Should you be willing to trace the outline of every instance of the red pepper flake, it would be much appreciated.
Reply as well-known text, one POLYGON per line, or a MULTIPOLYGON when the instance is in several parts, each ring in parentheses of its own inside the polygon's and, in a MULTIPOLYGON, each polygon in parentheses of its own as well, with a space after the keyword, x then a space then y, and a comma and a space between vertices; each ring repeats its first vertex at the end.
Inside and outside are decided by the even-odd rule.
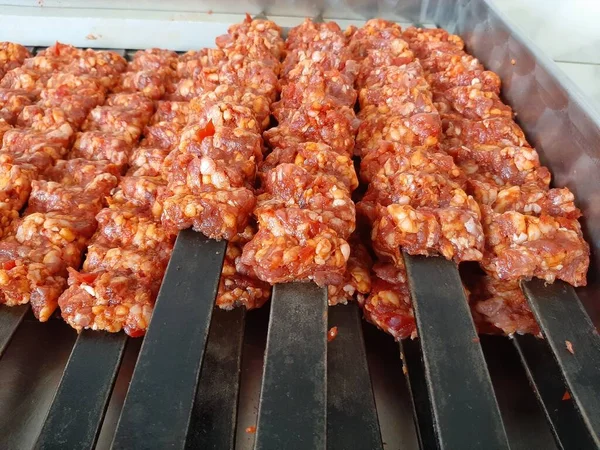
POLYGON ((510 61, 512 65, 515 65, 516 64, 516 60, 515 59, 511 59, 511 61, 510 61))
POLYGON ((571 396, 569 392, 567 391, 566 390, 562 398, 563 401, 570 400, 571 398, 571 396))
POLYGON ((91 273, 79 273, 75 275, 77 279, 80 283, 84 283, 89 285, 93 284, 93 283, 97 277, 97 274, 91 273))
POLYGON ((481 342, 480 341, 480 339, 477 335, 477 337, 472 338, 472 342, 477 343, 481 342))
POLYGON ((2 269, 6 270, 10 270, 15 267, 16 267, 16 262, 13 260, 5 262, 2 265, 2 269))
POLYGON ((251 427, 247 427, 245 430, 246 433, 252 434, 256 433, 256 426, 249 426, 251 427))
POLYGON ((203 129, 198 130, 196 133, 196 137, 200 140, 201 140, 207 137, 213 136, 215 133, 215 129, 214 125, 211 120, 210 120, 203 129))
POLYGON ((572 354, 576 353, 574 351, 574 349, 572 343, 570 341, 566 340, 565 342, 566 346, 566 349, 572 354))
POLYGON ((252 18, 250 14, 248 13, 246 13, 246 15, 245 22, 250 23, 252 22, 252 18))
POLYGON ((329 342, 333 341, 337 336, 338 332, 338 327, 336 326, 334 327, 333 327, 328 331, 327 340, 329 342))

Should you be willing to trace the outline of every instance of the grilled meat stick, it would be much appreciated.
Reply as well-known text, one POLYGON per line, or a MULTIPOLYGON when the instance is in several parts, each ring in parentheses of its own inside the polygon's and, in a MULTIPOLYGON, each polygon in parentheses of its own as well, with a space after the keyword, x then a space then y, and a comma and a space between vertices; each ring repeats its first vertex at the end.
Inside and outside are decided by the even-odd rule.
POLYGON ((237 269, 242 274, 256 277, 271 284, 291 281, 312 280, 321 285, 341 285, 344 281, 346 265, 351 253, 347 240, 355 228, 355 207, 350 195, 358 184, 352 161, 352 154, 357 123, 353 108, 356 96, 353 84, 357 67, 348 50, 346 36, 334 22, 314 23, 308 18, 303 24, 290 30, 286 43, 286 56, 281 71, 281 99, 271 108, 279 125, 264 132, 265 141, 272 151, 260 167, 261 190, 254 213, 258 223, 258 233, 243 247, 243 252, 237 263, 237 269))
MULTIPOLYGON (((4 213, 10 212, 11 221, 4 222, 4 235, 0 245, 2 263, 0 291, 2 302, 9 305, 21 304, 30 302, 34 313, 39 320, 46 321, 56 309, 58 297, 66 287, 67 268, 79 266, 83 250, 96 227, 95 214, 104 206, 104 198, 117 183, 119 172, 118 167, 105 160, 95 162, 73 157, 71 146, 75 138, 75 131, 81 127, 86 116, 95 106, 104 102, 107 90, 118 82, 119 74, 125 67, 125 60, 115 53, 80 50, 58 43, 24 62, 30 73, 39 76, 35 86, 40 88, 37 103, 24 106, 15 121, 17 127, 5 133, 0 157, 5 181, 2 187, 4 213), (27 204, 23 217, 19 219, 19 211, 27 204)), ((8 72, 3 81, 12 77, 18 68, 8 72)))
POLYGON ((581 213, 574 203, 574 195, 566 188, 549 188, 551 175, 548 169, 540 165, 538 153, 528 143, 521 128, 514 122, 512 110, 499 99, 500 79, 495 73, 486 70, 478 60, 464 51, 464 44, 461 39, 442 30, 428 30, 409 28, 403 34, 410 47, 421 60, 434 93, 434 102, 441 113, 445 135, 444 148, 468 175, 467 189, 478 202, 482 211, 486 244, 481 265, 487 275, 470 274, 466 277, 472 293, 475 311, 491 328, 510 334, 515 332, 538 334, 539 330, 518 284, 519 279, 538 277, 550 282, 561 279, 575 286, 585 286, 589 257, 589 246, 584 240, 577 220, 581 213))

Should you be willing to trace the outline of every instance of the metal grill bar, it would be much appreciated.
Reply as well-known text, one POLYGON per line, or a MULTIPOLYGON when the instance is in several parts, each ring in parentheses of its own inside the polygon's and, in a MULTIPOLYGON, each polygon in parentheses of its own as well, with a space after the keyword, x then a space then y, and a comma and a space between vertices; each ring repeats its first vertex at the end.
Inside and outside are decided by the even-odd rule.
POLYGON ((294 450, 325 450, 326 446, 327 337, 327 290, 310 283, 292 283, 274 285, 265 358, 265 364, 259 409, 255 450, 279 449, 294 450))
POLYGON ((74 346, 53 401, 36 444, 35 449, 49 449, 64 448, 85 450, 94 448, 100 429, 124 351, 127 338, 125 334, 112 334, 89 330, 84 330, 78 338, 74 346))
POLYGON ((341 305, 329 309, 329 327, 337 327, 338 333, 334 340, 328 343, 327 362, 327 450, 344 450, 353 448, 366 449, 382 449, 382 441, 367 360, 359 307, 353 303, 345 306, 341 305))
POLYGON ((513 342, 519 354, 533 390, 546 417, 558 445, 564 450, 597 449, 572 399, 564 399, 566 390, 560 370, 550 350, 545 342, 532 336, 522 336, 518 335, 513 337, 513 342))
POLYGON ((404 371, 408 386, 410 391, 413 408, 413 415, 419 443, 421 449, 436 449, 439 447, 435 434, 431 404, 429 399, 421 351, 419 341, 407 339, 400 343, 400 347, 404 371))
POLYGON ((29 310, 29 305, 19 305, 21 306, 7 307, 5 306, 0 309, 0 357, 2 356, 14 334, 29 310))
POLYGON ((442 258, 431 258, 405 255, 406 266, 423 357, 424 366, 438 440, 441 449, 509 449, 508 441, 490 378, 456 265, 442 258))
POLYGON ((186 448, 191 450, 199 448, 220 450, 235 448, 235 435, 241 364, 246 312, 245 308, 237 308, 232 311, 225 311, 215 307, 213 313, 209 335, 197 393, 191 419, 186 448))
POLYGON ((217 242, 189 229, 180 232, 160 290, 149 329, 144 340, 119 421, 113 443, 115 449, 135 449, 142 441, 146 449, 184 448, 192 411, 212 313, 226 247, 226 241, 217 242))
POLYGON ((562 282, 558 281, 550 285, 539 279, 535 279, 521 284, 530 306, 559 366, 571 394, 596 445, 600 448, 600 398, 598 391, 600 384, 600 337, 578 298, 573 287, 562 282))

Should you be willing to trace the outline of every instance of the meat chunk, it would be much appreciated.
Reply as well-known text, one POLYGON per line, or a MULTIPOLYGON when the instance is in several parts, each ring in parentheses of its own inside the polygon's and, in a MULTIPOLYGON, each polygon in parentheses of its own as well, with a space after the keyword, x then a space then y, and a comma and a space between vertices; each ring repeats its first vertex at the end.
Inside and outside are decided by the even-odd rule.
POLYGON ((55 165, 47 169, 42 175, 45 180, 58 182, 64 185, 70 185, 86 187, 91 184, 95 183, 99 180, 104 180, 109 174, 118 179, 119 173, 119 167, 106 161, 90 161, 85 159, 77 158, 78 159, 61 160, 57 161, 55 165))
POLYGON ((431 43, 445 43, 457 50, 464 50, 464 42, 459 36, 448 33, 447 31, 441 28, 424 28, 410 27, 402 31, 402 35, 404 39, 410 42, 411 46, 417 48, 421 45, 425 45, 431 43))
POLYGON ((200 232, 213 239, 231 239, 247 225, 251 213, 256 202, 253 192, 246 188, 240 188, 228 190, 220 190, 194 193, 188 187, 182 187, 174 191, 167 190, 161 200, 163 204, 163 209, 161 220, 163 227, 171 232, 191 227, 196 231, 200 232))
POLYGON ((0 120, 13 125, 17 123, 19 115, 23 112, 23 110, 30 106, 33 102, 32 97, 35 97, 30 92, 19 89, 0 89, 0 120))
POLYGON ((110 190, 116 186, 116 177, 111 176, 105 178, 103 183, 95 183, 89 187, 71 186, 67 186, 51 181, 47 181, 33 180, 32 185, 31 194, 29 198, 28 205, 25 214, 56 212, 67 212, 75 216, 94 217, 102 208, 104 204, 104 197, 110 193, 110 190))
POLYGON ((216 42, 217 46, 224 50, 226 54, 230 55, 240 46, 248 50, 246 57, 256 59, 264 59, 266 54, 270 56, 274 59, 278 61, 284 50, 284 44, 281 35, 282 29, 271 21, 259 19, 251 20, 248 16, 245 21, 240 24, 235 24, 230 27, 227 34, 216 38, 216 42))
POLYGON ((148 69, 136 71, 129 71, 122 74, 116 91, 126 93, 140 93, 150 99, 157 100, 164 96, 172 84, 175 76, 174 70, 166 67, 158 69, 148 69))
POLYGON ((382 49, 390 53, 396 51, 396 52, 408 49, 408 46, 402 37, 402 31, 400 26, 395 23, 381 19, 371 19, 366 22, 363 27, 357 30, 351 37, 349 45, 350 49, 357 59, 363 59, 373 50, 378 50, 382 49))
POLYGON ((462 187, 466 185, 466 177, 462 170, 454 164, 453 158, 435 148, 419 147, 414 147, 386 141, 381 141, 379 146, 361 159, 360 174, 363 181, 368 182, 381 175, 390 178, 404 172, 413 172, 417 171, 428 174, 443 174, 450 180, 462 187))
POLYGON ((341 304, 345 304, 356 297, 359 302, 364 301, 365 297, 371 290, 371 272, 372 260, 366 247, 360 242, 360 238, 356 235, 352 235, 349 241, 351 252, 348 260, 343 282, 338 285, 328 285, 328 302, 330 306, 341 304))
POLYGON ((192 99, 189 103, 190 114, 197 115, 206 109, 207 105, 214 105, 222 102, 230 104, 236 104, 250 109, 258 123, 260 130, 264 129, 269 125, 271 111, 270 109, 271 99, 263 95, 260 95, 242 88, 232 85, 218 85, 214 90, 203 93, 199 97, 192 99))
POLYGON ((176 190, 179 186, 188 188, 194 191, 206 191, 214 189, 227 190, 237 188, 253 188, 256 169, 256 163, 253 159, 233 161, 220 159, 214 159, 208 156, 200 156, 174 149, 165 159, 162 168, 171 190, 176 190))
POLYGON ((0 142, 3 138, 4 134, 12 128, 12 127, 6 120, 2 119, 0 119, 0 142))
POLYGON ((158 148, 173 149, 178 146, 181 130, 182 128, 178 124, 170 122, 159 122, 145 128, 144 133, 144 138, 140 144, 142 147, 158 148))
POLYGON ((417 334, 416 325, 409 289, 406 280, 404 265, 393 266, 389 264, 379 264, 374 267, 371 290, 368 297, 360 302, 365 319, 392 336, 398 341, 409 337, 415 338, 417 334))
POLYGON ((136 147, 133 151, 130 157, 129 162, 130 167, 128 175, 137 176, 156 176, 161 174, 161 169, 164 161, 170 152, 170 148, 160 148, 136 147))
POLYGON ((316 23, 310 19, 306 19, 302 24, 290 30, 285 44, 287 53, 282 69, 284 76, 300 62, 307 59, 311 59, 321 64, 327 69, 336 69, 343 72, 348 62, 352 60, 352 54, 346 43, 346 37, 338 25, 334 22, 316 23))
MULTIPOLYGON (((39 237, 46 239, 54 245, 66 247, 70 245, 74 245, 82 251, 89 239, 93 234, 96 228, 96 222, 93 215, 80 215, 70 214, 66 211, 51 211, 44 213, 32 213, 22 218, 15 223, 14 235, 16 240, 21 243, 30 243, 39 237)), ((79 264, 72 264, 73 267, 79 264)))
POLYGON ((53 160, 62 159, 66 154, 74 134, 71 126, 67 124, 63 124, 60 128, 49 131, 35 131, 27 129, 11 129, 4 134, 3 141, 2 150, 16 157, 31 157, 38 153, 43 153, 49 156, 53 160))
POLYGON ((182 128, 187 125, 189 112, 190 112, 190 104, 187 102, 165 101, 158 101, 157 104, 156 111, 152 117, 149 125, 154 125, 163 122, 171 123, 182 128))
POLYGON ((239 273, 236 268, 236 263, 241 256, 243 247, 248 241, 255 234, 255 230, 249 226, 241 233, 228 242, 216 300, 216 305, 221 308, 228 310, 242 306, 249 310, 261 307, 269 299, 271 292, 271 286, 267 283, 251 275, 239 273))
POLYGON ((261 228, 249 243, 245 245, 242 255, 237 264, 237 268, 241 273, 253 275, 271 284, 285 282, 311 280, 321 286, 342 284, 344 277, 345 267, 350 254, 350 248, 346 241, 340 238, 333 230, 313 219, 308 221, 309 215, 297 215, 292 209, 279 210, 280 216, 280 221, 285 227, 283 233, 261 228))
POLYGON ((129 107, 109 106, 99 106, 93 109, 88 116, 82 127, 82 131, 95 131, 127 134, 130 141, 136 141, 140 137, 145 126, 149 120, 151 115, 147 110, 136 109, 129 107))
POLYGON ((355 215, 355 205, 351 198, 350 193, 345 186, 333 177, 323 174, 312 176, 305 170, 298 166, 290 164, 281 164, 264 176, 264 193, 258 196, 255 214, 261 226, 272 227, 279 223, 279 210, 296 208, 314 213, 317 220, 332 229, 341 237, 345 239, 353 232, 356 226, 355 215))
POLYGON ((284 148, 294 144, 306 142, 314 142, 326 144, 333 148, 335 152, 351 154, 354 147, 354 135, 358 124, 352 110, 348 108, 334 108, 326 107, 316 110, 306 106, 296 110, 279 110, 279 125, 266 131, 264 137, 267 143, 274 148, 284 148))
POLYGON ((97 238, 101 237, 107 242, 114 247, 124 247, 122 248, 134 247, 140 250, 152 249, 161 245, 165 242, 173 242, 175 237, 174 234, 162 228, 155 218, 151 216, 142 208, 137 209, 132 205, 129 207, 120 203, 112 203, 111 207, 102 209, 97 215, 98 229, 97 238))
POLYGON ((164 49, 152 48, 151 49, 141 50, 137 51, 134 55, 129 70, 134 72, 138 71, 153 70, 158 70, 164 68, 176 69, 178 60, 178 55, 173 51, 164 49))
POLYGON ((82 269, 86 273, 92 273, 98 271, 111 271, 135 273, 141 277, 151 279, 160 282, 164 274, 171 255, 173 246, 171 242, 165 242, 161 245, 155 248, 141 251, 135 248, 128 248, 114 247, 102 240, 98 239, 88 247, 87 257, 82 269))
POLYGON ((149 216, 159 219, 162 212, 162 206, 158 200, 159 193, 166 184, 162 177, 140 176, 127 176, 122 178, 118 188, 112 195, 111 202, 116 208, 120 205, 125 205, 128 207, 134 206, 138 212, 144 211, 149 216))
POLYGON ((232 103, 224 102, 212 103, 205 104, 203 108, 198 108, 199 104, 195 103, 190 112, 189 122, 199 127, 207 128, 210 122, 214 128, 240 128, 255 132, 260 134, 261 129, 253 113, 249 108, 232 103))
POLYGON ((364 156, 374 149, 378 148, 381 140, 414 146, 434 146, 438 143, 442 133, 441 119, 437 113, 427 113, 417 114, 407 117, 393 113, 382 115, 375 109, 368 109, 360 112, 359 117, 362 121, 356 137, 355 153, 360 156, 364 156))
POLYGON ((28 58, 32 56, 26 48, 19 44, 5 41, 6 42, 0 42, 0 79, 9 71, 20 66, 28 58))
POLYGON ((130 336, 137 337, 144 335, 150 321, 156 297, 161 281, 135 276, 130 272, 108 271, 98 271, 91 274, 77 272, 71 268, 69 275, 69 287, 60 297, 58 301, 63 319, 76 330, 89 329, 116 332, 123 330, 130 336))
POLYGON ((481 261, 484 244, 484 237, 478 214, 472 210, 454 207, 434 208, 420 208, 416 209, 408 205, 393 204, 386 207, 378 206, 376 212, 376 218, 372 225, 372 237, 374 250, 383 258, 391 258, 397 265, 402 257, 400 248, 411 254, 433 255, 440 254, 448 259, 452 259, 457 262, 466 261, 481 261))
POLYGON ((111 51, 101 51, 88 49, 83 51, 79 58, 73 60, 65 69, 66 72, 76 75, 87 75, 97 80, 101 85, 107 89, 113 88, 119 82, 119 74, 125 71, 127 67, 127 61, 122 56, 115 52, 111 51))
POLYGON ((469 119, 479 120, 495 118, 503 118, 512 119, 513 115, 512 109, 506 105, 499 99, 498 95, 493 92, 483 90, 478 86, 458 86, 447 90, 443 94, 435 96, 436 106, 440 114, 455 111, 461 114, 464 118, 469 119))
POLYGON ((0 81, 0 88, 13 90, 15 89, 27 92, 34 98, 38 96, 41 90, 45 87, 45 83, 49 77, 43 80, 41 74, 31 69, 24 67, 18 67, 9 71, 8 71, 0 81))
POLYGON ((0 160, 0 210, 13 210, 19 212, 26 202, 31 191, 31 182, 36 179, 39 171, 35 166, 26 164, 19 164, 13 158, 7 157, 0 160))
POLYGON ((113 164, 123 167, 128 161, 135 139, 129 132, 117 131, 97 130, 78 133, 77 138, 70 153, 71 158, 81 158, 93 161, 109 161, 113 164))
POLYGON ((517 282, 498 280, 488 276, 481 275, 472 277, 469 284, 471 309, 476 317, 492 329, 480 331, 490 332, 499 331, 507 335, 520 334, 532 334, 540 337, 540 329, 517 282))
POLYGON ((302 168, 313 175, 323 174, 332 176, 345 186, 350 192, 358 187, 358 182, 352 159, 350 156, 344 153, 337 153, 329 145, 309 142, 283 148, 277 148, 267 156, 261 167, 262 174, 267 174, 270 170, 275 168, 281 164, 294 164, 302 168))
POLYGON ((326 70, 322 65, 310 59, 302 61, 287 75, 286 82, 282 88, 281 99, 273 108, 278 109, 293 109, 305 104, 317 103, 322 104, 345 106, 352 108, 356 100, 356 92, 353 88, 353 81, 346 74, 334 69, 326 70))
POLYGON ((554 217, 543 214, 536 217, 511 211, 500 214, 491 211, 484 205, 484 219, 483 224, 486 235, 486 249, 482 263, 484 269, 497 278, 503 280, 516 280, 535 277, 551 282, 558 278, 575 286, 585 286, 587 269, 589 265, 589 246, 583 238, 580 225, 576 220, 560 217, 554 217))
POLYGON ((533 183, 545 188, 549 185, 551 176, 547 168, 540 165, 539 156, 536 150, 529 147, 517 147, 513 146, 503 147, 492 145, 478 145, 470 147, 464 146, 445 148, 448 154, 452 156, 459 165, 470 175, 476 175, 473 180, 486 181, 486 177, 497 181, 499 185, 508 184, 517 185, 533 183), (484 176, 489 173, 489 177, 484 176))
POLYGON ((33 244, 20 244, 13 237, 0 241, 0 303, 10 306, 31 303, 34 314, 42 322, 47 321, 56 309, 58 297, 66 286, 66 266, 71 258, 68 254, 70 247, 63 248, 46 243, 41 246, 39 240, 33 244))
POLYGON ((581 211, 575 206, 573 193, 567 188, 559 188, 547 189, 534 183, 530 183, 514 186, 500 186, 490 183, 479 182, 475 191, 475 197, 479 204, 489 205, 496 214, 511 211, 537 216, 543 214, 563 217, 571 219, 578 219, 581 215, 581 211))

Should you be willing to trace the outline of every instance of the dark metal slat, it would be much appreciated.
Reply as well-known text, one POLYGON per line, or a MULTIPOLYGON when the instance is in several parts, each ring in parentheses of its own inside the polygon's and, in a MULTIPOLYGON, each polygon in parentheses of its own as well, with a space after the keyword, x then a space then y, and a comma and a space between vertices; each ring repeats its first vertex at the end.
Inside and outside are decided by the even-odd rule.
POLYGON ((35 446, 37 450, 65 448, 86 450, 94 448, 119 368, 128 337, 124 333, 113 334, 84 329, 77 339, 70 356, 57 391, 35 446))
POLYGON ((0 357, 2 356, 18 327, 29 310, 29 305, 18 305, 20 306, 9 307, 3 306, 0 310, 0 357))
POLYGON ((439 445, 443 449, 508 449, 509 445, 498 405, 458 271, 456 264, 441 258, 433 258, 405 255, 406 264, 416 321, 422 350, 424 367, 439 445))
POLYGON ((273 290, 263 378, 259 411, 255 450, 296 450, 326 450, 327 342, 327 290, 310 283, 277 284, 273 290))
POLYGON ((525 336, 517 335, 512 340, 519 354, 529 380, 541 407, 544 412, 557 443, 564 450, 581 450, 597 448, 580 415, 572 399, 564 399, 566 388, 559 368, 546 342, 529 335, 525 336))
POLYGON ((136 449, 143 442, 144 449, 184 449, 195 396, 226 246, 226 241, 217 242, 189 229, 180 232, 159 293, 150 325, 144 340, 115 434, 112 449, 136 449))
POLYGON ((582 416, 584 423, 591 434, 596 446, 600 447, 600 396, 598 392, 600 385, 600 337, 575 292, 574 287, 558 281, 550 285, 539 279, 521 283, 523 291, 558 364, 571 394, 582 416))
POLYGON ((406 339, 400 343, 401 354, 404 366, 405 374, 409 389, 413 408, 413 414, 419 445, 421 449, 438 449, 438 444, 435 433, 431 403, 429 399, 421 351, 419 341, 415 340, 406 339))
POLYGON ((328 343, 327 360, 327 450, 344 450, 352 448, 369 449, 383 449, 382 440, 368 365, 359 307, 353 303, 348 305, 339 305, 329 309, 329 328, 337 327, 337 337, 328 343))
POLYGON ((232 311, 224 311, 215 307, 212 319, 204 360, 202 367, 198 389, 192 414, 186 449, 233 449, 235 445, 235 435, 241 364, 246 312, 245 308, 237 308, 232 311))

